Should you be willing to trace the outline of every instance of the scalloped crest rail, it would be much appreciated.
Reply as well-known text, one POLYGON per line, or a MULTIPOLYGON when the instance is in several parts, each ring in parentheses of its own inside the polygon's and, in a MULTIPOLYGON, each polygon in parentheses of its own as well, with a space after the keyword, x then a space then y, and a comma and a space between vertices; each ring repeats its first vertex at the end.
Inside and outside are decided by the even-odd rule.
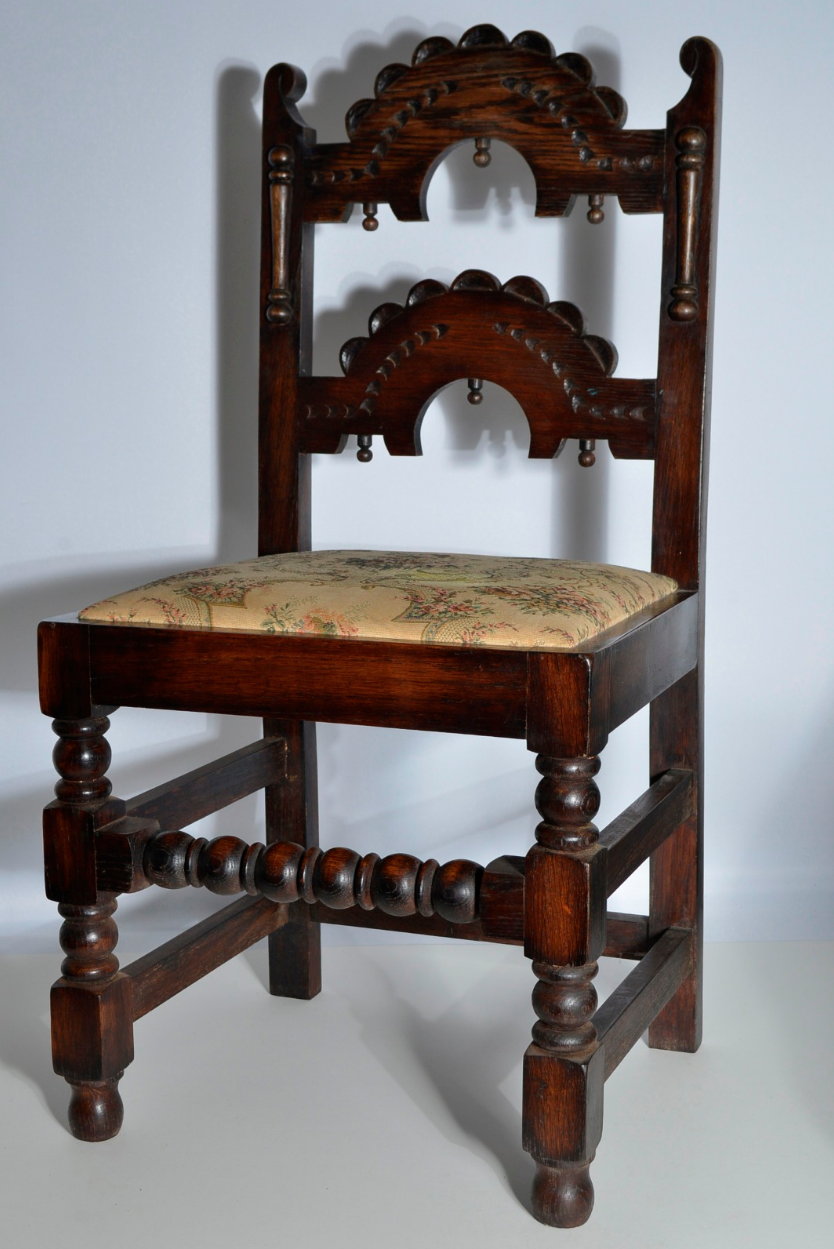
POLYGON ((296 109, 305 77, 286 63, 270 70, 264 93, 259 464, 259 554, 310 549, 310 452, 338 452, 352 433, 366 462, 376 433, 395 454, 419 454, 420 420, 433 394, 460 377, 477 405, 487 378, 517 396, 530 423, 532 456, 555 456, 566 438, 579 438, 583 464, 593 463, 595 439, 607 439, 615 455, 653 458, 652 570, 675 579, 678 591, 573 651, 361 640, 328 634, 285 636, 253 631, 51 619, 39 630, 41 707, 53 720, 58 784, 44 815, 46 884, 61 913, 62 976, 52 989, 53 1066, 71 1084, 70 1127, 83 1141, 106 1141, 122 1126, 119 1078, 133 1058, 133 1022, 254 942, 269 937, 271 993, 309 999, 321 989, 320 924, 329 923, 522 944, 534 972, 532 1040, 524 1056, 523 1143, 536 1162, 532 1213, 548 1225, 574 1226, 587 1220, 594 1200, 589 1170, 601 1137, 604 1083, 643 1033, 656 1049, 697 1050, 701 1035, 703 580, 713 241, 721 66, 717 48, 700 37, 684 44, 680 62, 692 82, 661 130, 626 131, 624 102, 594 81, 588 62, 527 31, 509 42, 494 26, 477 26, 459 40, 427 39, 408 66, 388 66, 377 77, 376 94, 350 109, 346 144, 318 146, 296 109), (429 278, 371 314, 367 334, 344 343, 339 377, 311 377, 313 223, 341 219, 356 201, 373 229, 380 201, 402 218, 421 218, 428 175, 449 146, 470 140, 477 166, 488 166, 491 140, 511 142, 534 168, 540 215, 563 214, 576 194, 588 194, 592 221, 602 220, 604 196, 617 195, 626 211, 663 211, 663 233, 657 378, 615 379, 616 351, 586 329, 580 312, 525 275, 504 281, 472 268, 446 286, 429 278), (524 860, 505 855, 486 866, 317 848, 315 722, 320 721, 524 739, 540 774, 534 842, 524 860), (125 802, 111 793, 107 717, 121 705, 264 717, 263 740, 125 802), (117 956, 116 898, 151 885, 251 893, 120 971, 117 956), (649 787, 603 831, 597 830, 599 756, 611 732, 646 705, 651 705, 649 787), (266 847, 227 835, 207 843, 182 829, 263 788, 266 798, 266 847), (645 917, 607 912, 607 897, 647 858, 651 864, 650 907, 645 917), (637 967, 599 1009, 593 983, 599 958, 605 954, 636 959, 637 967))
POLYGON ((312 151, 308 167, 305 220, 341 221, 354 202, 388 203, 399 220, 424 220, 427 183, 441 155, 467 139, 478 144, 477 165, 488 164, 488 142, 496 138, 514 146, 527 161, 536 179, 538 216, 563 215, 576 195, 617 195, 626 212, 654 212, 662 209, 664 131, 622 130, 627 111, 624 100, 610 87, 597 87, 589 60, 575 52, 556 55, 547 37, 527 30, 510 41, 495 26, 483 25, 470 29, 456 46, 446 38, 429 38, 417 47, 410 66, 392 63, 376 77, 374 98, 360 99, 346 114, 349 143, 320 145, 312 151))

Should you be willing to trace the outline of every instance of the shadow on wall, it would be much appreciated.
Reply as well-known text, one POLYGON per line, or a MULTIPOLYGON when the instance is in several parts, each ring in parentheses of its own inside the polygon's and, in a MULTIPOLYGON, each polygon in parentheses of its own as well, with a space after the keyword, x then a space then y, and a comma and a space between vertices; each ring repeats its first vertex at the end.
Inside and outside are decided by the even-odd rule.
MULTIPOLYGON (((39 620, 82 607, 130 586, 142 584, 190 567, 245 558, 257 549, 257 359, 260 142, 260 124, 255 111, 261 79, 252 66, 226 62, 218 68, 215 99, 217 402, 216 412, 219 472, 219 521, 212 550, 141 552, 141 527, 137 525, 137 549, 120 562, 109 556, 92 556, 83 568, 67 573, 67 562, 45 561, 41 569, 25 569, 25 583, 0 594, 0 612, 4 623, 0 667, 0 687, 23 697, 27 717, 35 713, 36 679, 35 634, 39 620)), ((115 753, 113 773, 118 773, 119 791, 126 796, 233 750, 258 736, 259 724, 216 716, 193 717, 194 731, 173 749, 159 745, 130 753, 125 767, 115 753)), ((0 818, 6 834, 0 841, 0 871, 14 873, 19 880, 42 876, 39 829, 42 807, 51 797, 47 768, 53 739, 44 720, 42 772, 37 784, 10 785, 0 800, 0 818)), ((208 906, 199 894, 183 899, 172 922, 165 919, 165 900, 152 897, 152 891, 125 902, 124 912, 180 927, 204 914, 208 906)), ((247 836, 258 815, 260 800, 255 795, 238 806, 234 823, 247 836)), ((109 738, 118 738, 121 728, 117 711, 109 738)), ((85 519, 79 507, 76 523, 81 530, 85 519)), ((162 713, 142 713, 154 719, 154 729, 162 713)))
POLYGON ((261 90, 261 76, 254 67, 232 63, 221 66, 216 81, 216 358, 218 501, 217 560, 224 563, 251 557, 257 547, 258 379, 260 204, 261 155, 260 122, 256 112, 261 90))
MULTIPOLYGON (((611 463, 607 443, 597 443, 596 463, 591 469, 580 469, 576 463, 575 443, 569 443, 555 465, 552 522, 553 555, 605 563, 608 547, 608 524, 611 463)), ((616 232, 620 210, 616 199, 608 199, 603 223, 592 225, 587 221, 587 203, 579 198, 562 236, 561 287, 558 297, 572 302, 581 308, 593 332, 611 340, 614 310, 614 267, 616 247, 616 232)), ((580 31, 573 50, 586 56, 594 67, 597 83, 618 89, 620 85, 619 43, 606 32, 592 28, 580 31)))

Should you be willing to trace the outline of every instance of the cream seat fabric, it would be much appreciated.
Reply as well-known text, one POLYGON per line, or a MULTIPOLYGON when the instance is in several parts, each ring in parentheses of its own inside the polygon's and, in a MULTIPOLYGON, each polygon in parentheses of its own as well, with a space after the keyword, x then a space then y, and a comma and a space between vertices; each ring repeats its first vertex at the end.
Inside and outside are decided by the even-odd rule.
POLYGON ((258 631, 275 634, 305 634, 449 644, 556 649, 573 648, 677 591, 676 582, 664 576, 616 566, 546 559, 368 551, 315 551, 267 556, 224 566, 198 569, 159 580, 94 604, 78 614, 81 620, 258 631))

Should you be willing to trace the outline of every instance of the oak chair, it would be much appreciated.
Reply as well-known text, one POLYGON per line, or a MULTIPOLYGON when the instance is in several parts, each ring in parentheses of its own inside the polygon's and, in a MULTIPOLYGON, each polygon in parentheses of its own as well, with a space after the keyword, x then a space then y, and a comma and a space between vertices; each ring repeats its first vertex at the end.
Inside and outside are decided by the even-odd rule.
POLYGON ((258 561, 166 579, 39 626, 41 706, 54 720, 58 782, 44 819, 47 892, 62 916, 63 975, 52 989, 53 1066, 72 1086, 69 1120, 78 1139, 103 1142, 122 1126, 119 1078, 133 1058, 133 1022, 259 939, 269 936, 271 993, 309 999, 320 990, 320 923, 338 923, 521 944, 534 969, 534 1034, 524 1062, 523 1143, 536 1162, 532 1209, 539 1220, 563 1227, 585 1222, 594 1203, 589 1168, 601 1136, 603 1084, 645 1030, 652 1047, 694 1052, 701 1036, 702 796, 701 737, 704 538, 713 237, 720 85, 720 53, 706 38, 689 39, 680 57, 691 84, 660 130, 624 130, 625 104, 612 89, 597 86, 584 56, 555 53, 543 35, 525 31, 510 42, 493 26, 477 26, 459 41, 430 37, 415 50, 412 64, 382 68, 372 98, 361 100, 347 112, 348 142, 318 145, 296 110, 305 77, 287 63, 269 71, 264 96, 258 561), (652 572, 547 561, 364 552, 310 553, 310 456, 341 451, 352 434, 366 463, 377 435, 391 454, 418 455, 421 416, 438 389, 467 378, 475 404, 485 378, 515 394, 531 427, 530 456, 553 457, 572 439, 589 468, 600 440, 617 456, 654 459, 652 572), (576 307, 549 299, 538 281, 468 270, 450 284, 420 281, 402 306, 384 303, 341 352, 342 377, 310 375, 313 223, 343 221, 360 202, 367 230, 377 229, 377 204, 388 203, 399 220, 422 220, 429 175, 446 150, 468 140, 483 167, 493 138, 515 146, 534 171, 539 216, 563 216, 582 195, 596 224, 614 197, 625 212, 664 214, 657 377, 616 379, 614 348, 586 331, 576 307), (522 738, 536 755, 538 824, 530 853, 480 865, 318 849, 314 722, 325 721, 522 738), (263 716, 263 740, 126 802, 111 794, 106 718, 120 705, 263 716), (114 957, 116 897, 153 885, 249 894, 121 971, 114 957), (612 729, 651 703, 649 788, 602 833, 596 829, 598 757, 612 729), (182 827, 264 788, 268 845, 191 837, 182 827), (607 897, 648 857, 652 861, 648 916, 607 913, 607 897), (635 969, 598 1010, 593 980, 600 955, 636 960, 635 969))

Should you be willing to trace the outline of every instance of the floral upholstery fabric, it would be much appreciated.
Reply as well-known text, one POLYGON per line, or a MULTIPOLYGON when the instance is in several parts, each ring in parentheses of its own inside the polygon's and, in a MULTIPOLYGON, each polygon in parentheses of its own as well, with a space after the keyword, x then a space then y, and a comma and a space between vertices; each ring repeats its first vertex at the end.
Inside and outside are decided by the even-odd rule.
POLYGON ((573 648, 676 591, 676 582, 664 576, 615 566, 548 559, 362 551, 314 551, 268 556, 219 567, 203 568, 162 579, 94 604, 79 613, 80 620, 258 631, 273 634, 311 634, 337 637, 467 645, 555 649, 573 648))

